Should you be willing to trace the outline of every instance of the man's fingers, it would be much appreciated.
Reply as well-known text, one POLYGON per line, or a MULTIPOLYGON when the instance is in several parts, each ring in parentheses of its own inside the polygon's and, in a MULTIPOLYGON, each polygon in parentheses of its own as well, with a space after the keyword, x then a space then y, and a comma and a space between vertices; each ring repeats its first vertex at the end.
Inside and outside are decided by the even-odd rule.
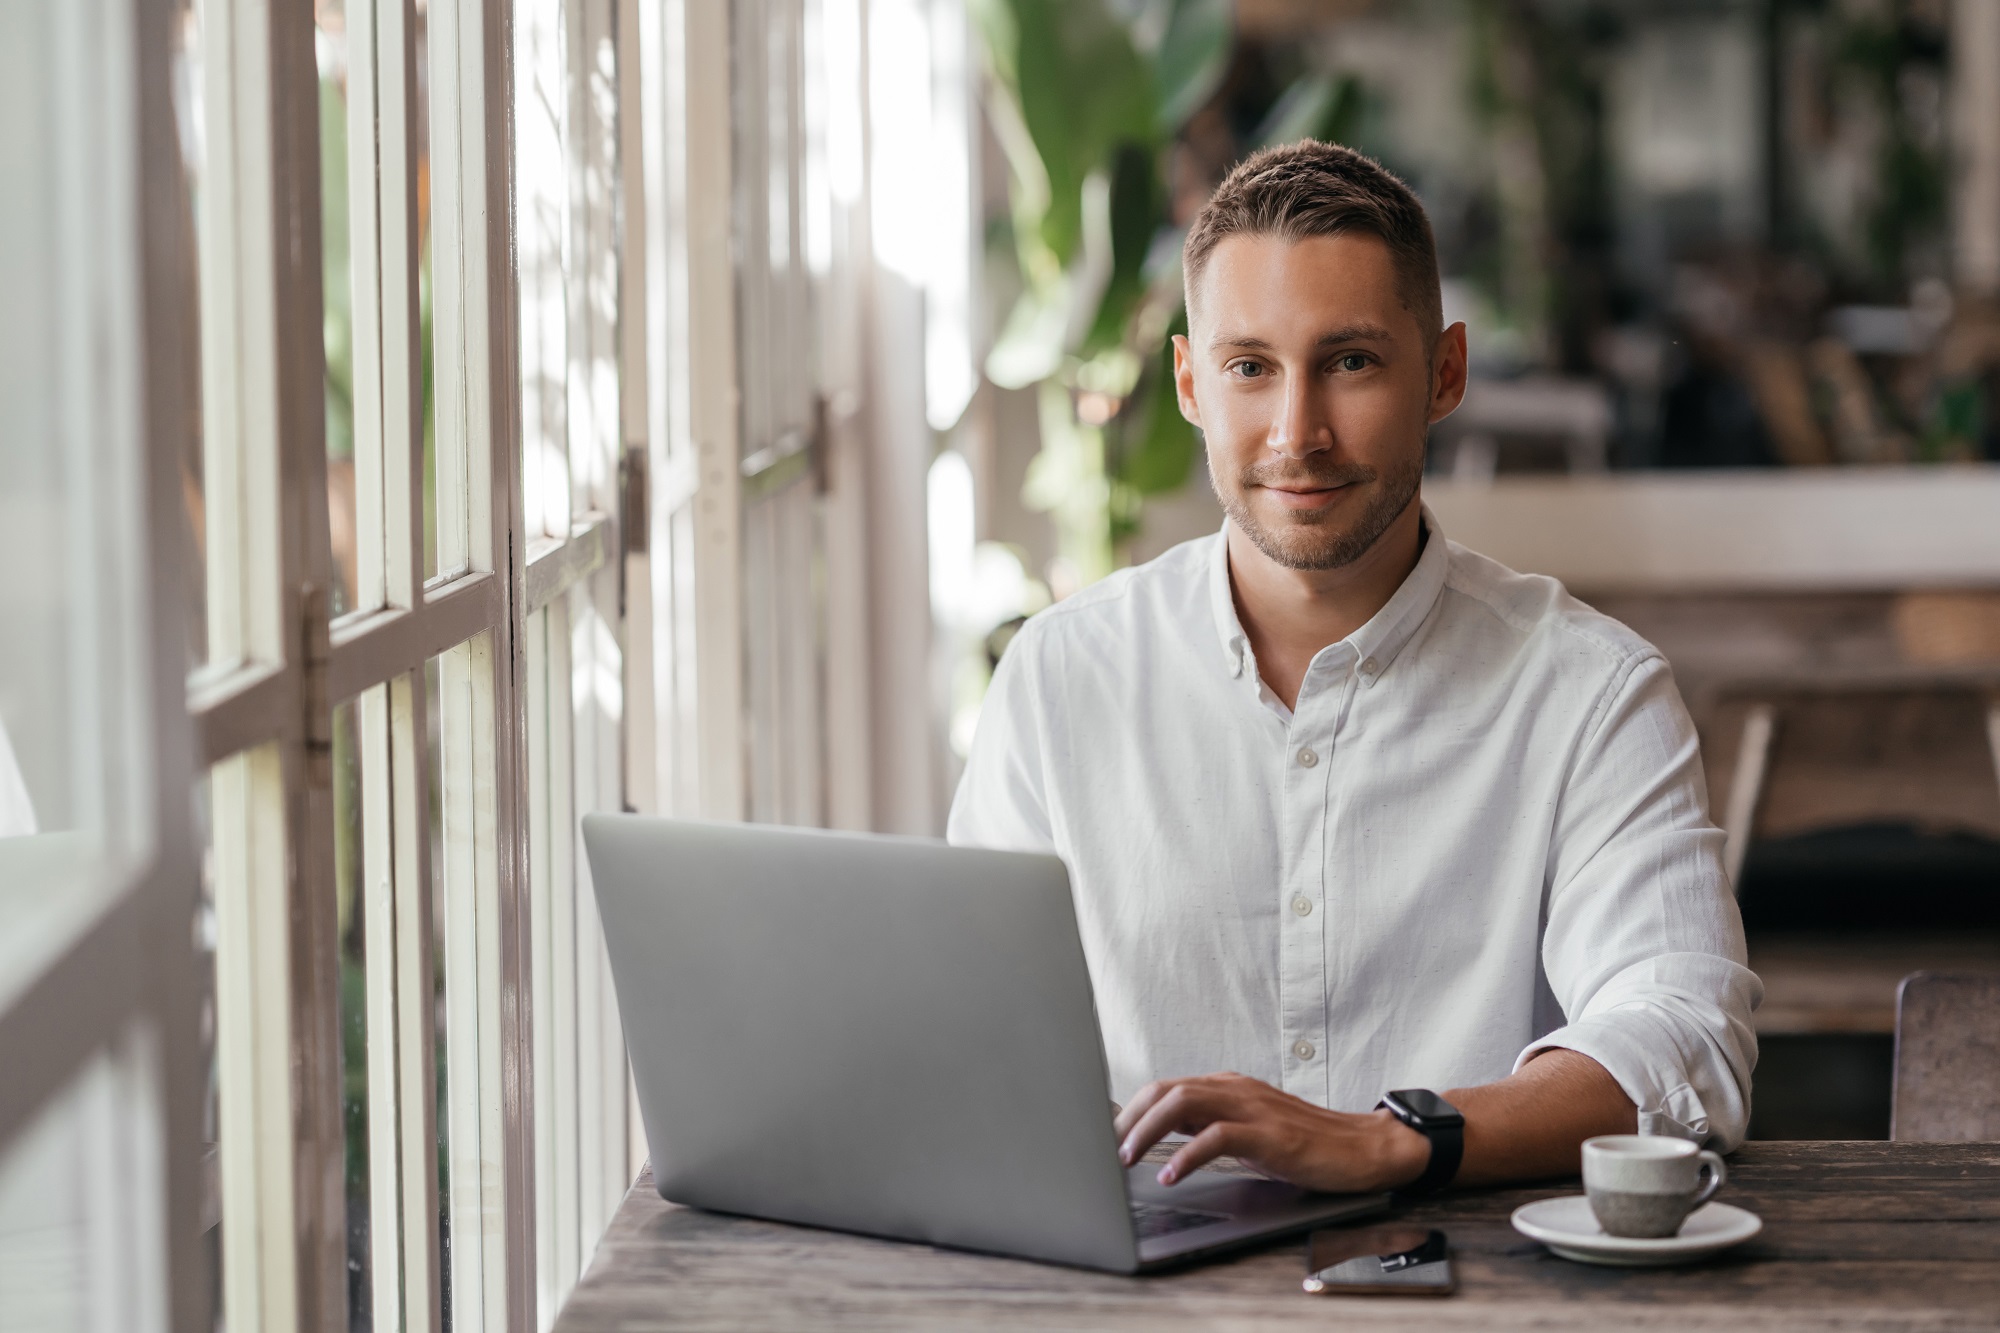
MULTIPOLYGON (((1186 1097, 1185 1088, 1179 1085, 1170 1085, 1153 1098, 1135 1118, 1132 1114, 1133 1108, 1127 1107, 1128 1124, 1120 1138, 1120 1159, 1122 1164, 1130 1166, 1167 1133, 1173 1130, 1182 1113, 1186 1097)), ((1148 1098, 1135 1099, 1135 1106, 1148 1098)))
POLYGON ((1245 1127, 1229 1121, 1217 1121, 1210 1124, 1181 1146, 1159 1173, 1158 1180, 1163 1185, 1173 1185, 1220 1155, 1239 1154, 1245 1127))
POLYGON ((1173 1085, 1170 1080, 1158 1080, 1150 1083, 1141 1088, 1126 1105, 1118 1109, 1114 1117, 1114 1130, 1122 1143, 1143 1115, 1167 1093, 1173 1085))
POLYGON ((1120 1161, 1128 1166, 1136 1162, 1169 1132, 1194 1133, 1223 1113, 1206 1087, 1198 1080, 1175 1081, 1133 1124, 1121 1140, 1120 1161))

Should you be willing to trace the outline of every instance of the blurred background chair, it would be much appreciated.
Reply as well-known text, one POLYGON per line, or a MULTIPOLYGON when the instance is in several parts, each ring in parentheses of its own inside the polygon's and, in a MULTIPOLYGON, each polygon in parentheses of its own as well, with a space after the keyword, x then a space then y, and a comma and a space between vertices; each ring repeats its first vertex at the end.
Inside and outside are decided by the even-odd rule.
POLYGON ((1486 481, 1500 473, 1546 471, 1593 473, 1606 471, 1614 422, 1613 402, 1608 388, 1594 379, 1536 374, 1512 380, 1478 379, 1470 382, 1460 408, 1433 430, 1431 468, 1461 481, 1486 481))
POLYGON ((1797 795, 1792 803, 1812 808, 1799 814, 1815 823, 1862 825, 1894 821, 1995 832, 2000 786, 2000 670, 1917 666, 1855 671, 1811 669, 1780 677, 1734 681, 1709 686, 1696 708, 1714 717, 1736 703, 1742 713, 1725 801, 1716 812, 1727 836, 1725 862, 1732 883, 1738 887, 1789 717, 1794 735, 1813 750, 1815 790, 1797 795), (1950 772, 1933 774, 1940 748, 1951 752, 1950 772))
POLYGON ((1896 1140, 1935 1142, 2000 1142, 2000 973, 1945 974, 1920 971, 1905 978, 1898 989, 1893 1107, 1890 1137, 1896 1140))

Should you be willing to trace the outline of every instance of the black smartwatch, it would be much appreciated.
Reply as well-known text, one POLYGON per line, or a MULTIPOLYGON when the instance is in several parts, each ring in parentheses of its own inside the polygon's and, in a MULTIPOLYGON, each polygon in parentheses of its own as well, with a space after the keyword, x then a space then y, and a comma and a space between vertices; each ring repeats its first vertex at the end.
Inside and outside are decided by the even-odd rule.
POLYGON ((1456 1175, 1462 1160, 1464 1118, 1456 1108, 1434 1092, 1424 1089, 1406 1089, 1387 1093, 1376 1109, 1388 1109, 1397 1119, 1425 1136, 1431 1145, 1430 1161, 1421 1175, 1413 1182, 1396 1191, 1397 1196, 1408 1199, 1429 1195, 1447 1186, 1456 1175))

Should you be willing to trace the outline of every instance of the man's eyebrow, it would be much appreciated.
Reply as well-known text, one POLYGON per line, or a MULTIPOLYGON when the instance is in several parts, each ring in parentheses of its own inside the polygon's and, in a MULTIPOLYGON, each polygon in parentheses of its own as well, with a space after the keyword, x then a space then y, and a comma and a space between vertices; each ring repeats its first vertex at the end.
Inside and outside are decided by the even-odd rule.
POLYGON ((1317 340, 1317 345, 1323 347, 1338 344, 1359 341, 1393 341, 1393 334, 1383 326, 1367 322, 1357 322, 1324 333, 1317 340))
POLYGON ((1275 351, 1274 345, 1266 340, 1247 334, 1235 334, 1219 333, 1210 340, 1210 348, 1230 347, 1260 351, 1275 351))
MULTIPOLYGON (((1391 331, 1380 325, 1364 321, 1342 326, 1325 332, 1316 339, 1316 346, 1323 347, 1360 341, 1393 342, 1391 331)), ((1210 349, 1227 348, 1269 352, 1277 350, 1273 343, 1254 335, 1229 333, 1216 334, 1209 342, 1210 349)))

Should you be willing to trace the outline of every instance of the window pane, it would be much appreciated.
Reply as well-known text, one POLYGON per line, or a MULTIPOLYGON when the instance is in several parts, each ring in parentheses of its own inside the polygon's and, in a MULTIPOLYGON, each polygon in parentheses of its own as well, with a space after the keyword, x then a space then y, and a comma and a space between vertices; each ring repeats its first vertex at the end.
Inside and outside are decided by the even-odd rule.
POLYGON ((428 4, 423 0, 417 0, 413 39, 415 44, 417 237, 419 313, 419 377, 421 448, 421 480, 422 576, 426 581, 440 574, 438 562, 435 367, 433 336, 433 263, 430 230, 431 208, 431 156, 428 4))
POLYGON ((0 1306, 29 1329, 82 1332, 89 1327, 89 1227, 85 1209, 86 1195, 76 1178, 84 1168, 87 1156, 76 1122, 80 1089, 72 1088, 62 1095, 8 1149, 0 1163, 0 1306))
POLYGON ((356 703, 348 702, 335 707, 333 719, 333 779, 335 882, 338 919, 340 1023, 343 1066, 342 1101, 345 1153, 345 1183, 349 1325, 352 1330, 373 1328, 370 1229, 370 1038, 368 1005, 367 896, 362 892, 364 855, 363 798, 356 703))
POLYGON ((432 870, 428 905, 432 920, 433 1034, 435 1049, 435 1115, 438 1285, 440 1291, 442 1330, 452 1329, 453 1289, 452 1282, 449 1063, 446 976, 447 913, 445 875, 445 829, 442 777, 444 765, 442 663, 435 657, 424 664, 424 680, 428 784, 426 795, 429 862, 432 870))
POLYGON ((439 657, 435 692, 437 824, 434 913, 439 1004, 438 1061, 444 1072, 438 1120, 446 1157, 448 1299, 455 1321, 468 1328, 491 1326, 503 1319, 508 1270, 496 1263, 507 1243, 510 1138, 507 989, 515 984, 510 962, 500 951, 507 906, 503 901, 499 785, 496 715, 500 679, 493 632, 488 630, 439 657))
POLYGON ((431 292, 427 8, 395 0, 315 0, 320 79, 327 489, 336 590, 333 614, 415 599, 415 585, 436 574, 431 292))
POLYGON ((521 0, 515 7, 515 101, 516 203, 523 446, 522 479, 527 540, 567 537, 571 513, 568 431, 569 316, 565 277, 565 217, 570 203, 565 151, 565 124, 569 102, 564 80, 562 7, 557 0, 521 0))
POLYGON ((320 87, 323 319, 326 368, 325 399, 326 487, 335 582, 330 614, 337 616, 357 608, 358 568, 355 439, 355 313, 350 214, 347 0, 315 0, 316 50, 320 87))
POLYGON ((104 38, 126 20, 80 4, 0 6, 0 424, 0 728, 0 996, 64 946, 122 881, 111 869, 149 848, 152 777, 140 679, 150 657, 139 647, 148 570, 141 437, 138 231, 129 178, 133 75, 121 62, 122 43, 104 38))
MULTIPOLYGON (((194 208, 198 205, 202 158, 202 79, 199 11, 192 0, 177 0, 172 32, 176 43, 170 59, 171 93, 186 188, 182 199, 189 209, 183 219, 184 268, 188 275, 189 325, 184 331, 183 346, 196 355, 200 346, 197 306, 199 283, 194 208)), ((181 489, 187 529, 181 540, 190 562, 184 584, 191 612, 187 626, 188 667, 190 672, 207 660, 207 579, 204 464, 199 404, 199 374, 190 375, 182 390, 188 394, 192 419, 182 434, 181 489)))
POLYGON ((151 1043, 139 1031, 93 1058, 0 1153, 0 1306, 6 1328, 56 1332, 106 1329, 165 1330, 165 1273, 160 1262, 163 1175, 158 1126, 160 1112, 151 1043))
POLYGON ((201 1096, 201 1148, 203 1168, 202 1253, 208 1268, 208 1287, 213 1304, 207 1324, 218 1331, 226 1327, 223 1303, 222 1234, 222 1191, 220 1185, 220 1126, 215 957, 217 932, 212 784, 209 772, 203 772, 194 787, 192 806, 195 845, 199 851, 199 887, 194 930, 197 983, 199 987, 199 1060, 201 1096))
POLYGON ((439 1082, 433 1047, 439 1028, 439 999, 432 943, 433 886, 427 873, 434 793, 424 774, 430 747, 424 722, 427 691, 423 675, 413 672, 366 691, 334 713, 334 842, 340 958, 349 1297, 352 1328, 430 1328, 431 1281, 443 1243, 433 1191, 439 1186, 438 1144, 433 1126, 439 1082))

